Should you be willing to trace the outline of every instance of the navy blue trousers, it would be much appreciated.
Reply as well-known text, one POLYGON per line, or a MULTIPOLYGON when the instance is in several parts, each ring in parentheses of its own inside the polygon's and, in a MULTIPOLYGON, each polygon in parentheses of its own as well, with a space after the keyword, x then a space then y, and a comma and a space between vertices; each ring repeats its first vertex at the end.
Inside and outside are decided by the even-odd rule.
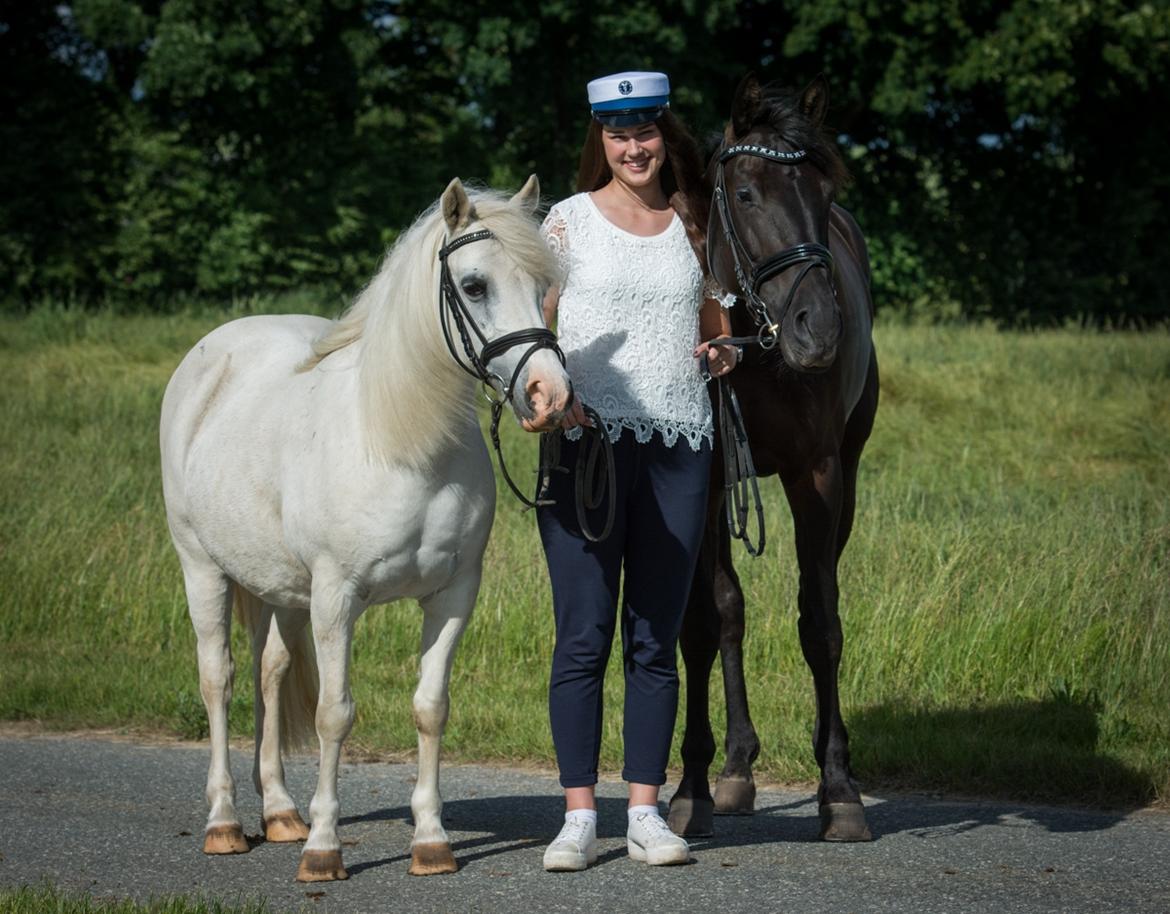
MULTIPOLYGON (((579 531, 572 484, 579 444, 562 438, 561 465, 571 472, 554 473, 550 491, 556 505, 538 508, 538 523, 551 579, 556 632, 549 693, 551 726, 562 787, 588 786, 597 783, 603 707, 603 682, 620 608, 625 686, 623 738, 625 763, 621 777, 630 782, 663 785, 678 703, 676 647, 704 525, 711 449, 706 442, 698 453, 682 438, 668 448, 656 432, 646 444, 638 444, 628 429, 614 445, 617 503, 613 530, 604 542, 590 544, 579 531)), ((594 529, 601 529, 603 506, 587 518, 594 529)))

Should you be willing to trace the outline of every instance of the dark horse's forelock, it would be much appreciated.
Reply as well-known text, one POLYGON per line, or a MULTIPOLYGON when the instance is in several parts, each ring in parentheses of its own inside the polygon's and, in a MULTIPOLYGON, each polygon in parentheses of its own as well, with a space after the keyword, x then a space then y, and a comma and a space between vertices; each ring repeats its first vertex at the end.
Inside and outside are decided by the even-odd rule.
POLYGON ((835 190, 840 190, 849 183, 850 175, 835 142, 823 125, 815 123, 802 108, 803 92, 769 85, 764 88, 760 106, 752 121, 752 127, 766 126, 776 131, 794 149, 805 149, 809 159, 831 182, 835 190))

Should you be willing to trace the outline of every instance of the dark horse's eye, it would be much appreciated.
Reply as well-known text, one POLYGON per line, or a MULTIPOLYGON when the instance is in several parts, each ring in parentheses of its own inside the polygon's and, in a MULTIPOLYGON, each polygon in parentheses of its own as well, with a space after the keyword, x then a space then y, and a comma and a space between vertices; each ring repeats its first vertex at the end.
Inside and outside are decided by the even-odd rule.
POLYGON ((746 187, 741 187, 736 190, 735 195, 738 201, 745 203, 752 203, 752 194, 750 189, 746 187))
POLYGON ((486 292, 486 286, 484 282, 477 278, 467 278, 462 281, 461 286, 463 292, 470 298, 481 298, 486 292))

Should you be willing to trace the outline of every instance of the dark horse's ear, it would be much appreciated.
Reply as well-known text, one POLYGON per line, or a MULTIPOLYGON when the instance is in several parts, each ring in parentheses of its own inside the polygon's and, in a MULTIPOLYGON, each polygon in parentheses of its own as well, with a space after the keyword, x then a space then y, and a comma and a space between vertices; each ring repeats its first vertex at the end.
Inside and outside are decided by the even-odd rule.
POLYGON ((754 73, 748 72, 741 80, 736 90, 732 107, 732 125, 734 132, 737 137, 744 135, 751 127, 754 122, 762 104, 763 94, 762 89, 754 73))
POLYGON ((828 82, 822 72, 814 79, 804 91, 801 98, 801 109, 814 125, 819 127, 823 121, 828 108, 829 96, 828 82))

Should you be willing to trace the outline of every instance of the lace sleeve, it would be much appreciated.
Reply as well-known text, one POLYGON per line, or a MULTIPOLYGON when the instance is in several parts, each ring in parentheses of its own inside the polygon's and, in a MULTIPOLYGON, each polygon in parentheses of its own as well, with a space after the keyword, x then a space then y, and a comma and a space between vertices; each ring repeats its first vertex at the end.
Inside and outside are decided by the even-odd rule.
POLYGON ((541 232, 555 257, 563 277, 568 272, 569 260, 567 222, 562 211, 555 205, 543 221, 541 228, 541 232))
POLYGON ((732 293, 727 292, 715 279, 713 276, 706 276, 703 282, 702 294, 704 299, 712 299, 718 302, 723 309, 729 309, 736 303, 736 296, 732 293))

